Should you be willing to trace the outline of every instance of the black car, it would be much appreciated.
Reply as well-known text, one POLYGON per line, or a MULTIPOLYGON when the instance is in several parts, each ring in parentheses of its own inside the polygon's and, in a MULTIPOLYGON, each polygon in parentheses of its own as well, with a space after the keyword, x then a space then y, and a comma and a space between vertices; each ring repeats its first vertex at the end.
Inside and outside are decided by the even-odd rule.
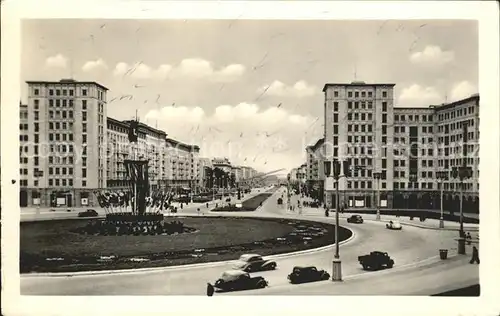
POLYGON ((268 282, 262 277, 252 277, 246 272, 238 270, 233 270, 224 272, 219 279, 215 282, 214 287, 220 290, 225 291, 245 290, 254 289, 264 288, 268 286, 268 282))
POLYGON ((277 266, 277 262, 270 260, 266 260, 261 256, 257 254, 244 254, 240 256, 240 257, 234 265, 233 269, 241 270, 245 272, 267 271, 271 270, 275 270, 277 266))
POLYGON ((331 275, 324 270, 317 270, 317 267, 312 266, 303 267, 297 266, 293 268, 292 273, 288 275, 288 280, 293 284, 294 284, 319 281, 324 280, 328 280, 331 275))
POLYGON ((379 270, 385 268, 392 268, 394 264, 394 260, 390 258, 387 252, 374 251, 370 253, 370 254, 358 257, 358 262, 362 265, 364 270, 379 270))
POLYGON ((88 210, 81 212, 78 213, 78 217, 97 217, 98 215, 98 213, 93 209, 88 209, 88 210))
POLYGON ((364 222, 363 218, 359 215, 353 215, 347 219, 347 222, 350 223, 362 223, 364 222))

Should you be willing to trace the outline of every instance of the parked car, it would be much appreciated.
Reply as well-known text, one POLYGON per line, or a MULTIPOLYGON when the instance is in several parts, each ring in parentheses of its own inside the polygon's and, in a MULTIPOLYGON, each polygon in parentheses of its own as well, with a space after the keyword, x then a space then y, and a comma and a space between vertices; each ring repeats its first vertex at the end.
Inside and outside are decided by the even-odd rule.
POLYGON ((240 256, 239 260, 237 262, 232 268, 240 270, 247 272, 254 272, 259 271, 274 270, 277 266, 276 262, 269 260, 264 260, 261 255, 255 254, 245 254, 240 256))
POLYGON ((89 209, 85 211, 83 211, 78 213, 78 217, 97 217, 98 215, 98 213, 93 209, 89 209))
POLYGON ((347 219, 347 222, 350 223, 363 223, 364 221, 362 217, 360 216, 362 215, 353 215, 347 219))
POLYGON ((225 291, 244 290, 264 288, 268 286, 268 282, 262 277, 252 277, 246 272, 238 270, 233 270, 224 272, 218 280, 214 283, 214 287, 220 290, 225 291))
POLYGON ((390 221, 390 222, 386 224, 386 228, 388 229, 395 230, 402 230, 402 225, 397 221, 390 221))
POLYGON ((331 275, 324 270, 317 270, 317 267, 312 266, 303 267, 297 266, 292 269, 294 270, 288 276, 288 280, 293 284, 303 283, 308 282, 312 282, 324 280, 328 280, 331 275))
POLYGON ((379 270, 383 268, 392 268, 394 264, 394 260, 390 258, 387 252, 374 251, 369 254, 358 257, 358 262, 362 265, 364 270, 379 270))

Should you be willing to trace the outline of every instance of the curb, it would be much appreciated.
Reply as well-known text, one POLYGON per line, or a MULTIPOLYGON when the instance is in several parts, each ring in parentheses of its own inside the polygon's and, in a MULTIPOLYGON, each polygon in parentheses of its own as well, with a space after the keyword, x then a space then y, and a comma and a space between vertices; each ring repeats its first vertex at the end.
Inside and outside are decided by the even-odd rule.
MULTIPOLYGON (((228 261, 222 261, 202 263, 183 265, 162 267, 146 268, 133 269, 113 270, 88 271, 70 272, 53 272, 37 273, 21 274, 21 277, 28 277, 32 278, 41 277, 61 277, 84 276, 92 275, 131 274, 136 274, 152 272, 163 272, 171 270, 182 270, 205 267, 206 268, 220 266, 234 263, 238 260, 230 260, 228 261)), ((273 259, 286 258, 323 251, 333 247, 335 243, 317 248, 310 249, 287 253, 265 256, 266 258, 273 259)), ((340 246, 353 240, 356 236, 356 235, 353 229, 346 228, 352 232, 351 237, 339 243, 340 246)), ((280 218, 279 216, 274 218, 280 218)))

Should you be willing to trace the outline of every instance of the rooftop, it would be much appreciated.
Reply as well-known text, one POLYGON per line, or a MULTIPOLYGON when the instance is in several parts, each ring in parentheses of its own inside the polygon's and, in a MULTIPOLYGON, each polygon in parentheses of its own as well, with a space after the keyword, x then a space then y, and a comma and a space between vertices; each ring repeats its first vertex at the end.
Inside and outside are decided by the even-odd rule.
POLYGON ((55 85, 60 84, 66 84, 64 85, 72 84, 76 84, 96 85, 99 87, 105 90, 109 90, 108 88, 94 81, 79 81, 72 79, 62 79, 58 81, 26 81, 27 84, 42 84, 46 85, 53 84, 55 85))
POLYGON ((322 91, 324 92, 328 87, 341 86, 343 87, 346 86, 386 86, 393 87, 397 84, 393 83, 367 83, 363 81, 353 81, 350 83, 326 83, 322 91))

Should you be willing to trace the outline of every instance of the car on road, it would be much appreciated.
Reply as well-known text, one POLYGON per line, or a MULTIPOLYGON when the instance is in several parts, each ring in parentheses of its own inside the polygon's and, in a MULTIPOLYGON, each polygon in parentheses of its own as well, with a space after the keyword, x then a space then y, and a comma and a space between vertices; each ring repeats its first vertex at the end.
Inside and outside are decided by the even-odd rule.
POLYGON ((290 283, 294 284, 327 280, 330 278, 330 274, 324 270, 319 270, 313 266, 296 266, 291 273, 287 277, 290 283))
POLYGON ((83 211, 78 213, 78 217, 97 217, 98 215, 98 213, 93 209, 89 209, 85 211, 83 211))
POLYGON ((351 217, 347 218, 347 222, 350 223, 363 223, 364 221, 362 217, 360 216, 362 215, 352 215, 351 217))
POLYGON ((394 264, 394 260, 390 258, 387 252, 378 251, 374 251, 367 255, 359 256, 358 259, 359 263, 362 265, 364 270, 379 270, 385 268, 392 268, 394 264))
POLYGON ((261 256, 257 254, 245 254, 240 256, 240 257, 233 267, 233 269, 241 270, 245 272, 255 272, 260 271, 275 270, 277 266, 276 262, 270 260, 266 260, 261 256))
POLYGON ((402 225, 397 221, 390 221, 390 222, 386 224, 386 228, 388 229, 395 230, 402 230, 402 225))
POLYGON ((238 270, 233 270, 231 271, 227 271, 222 274, 220 278, 216 280, 214 284, 214 288, 224 291, 246 290, 264 288, 268 286, 268 282, 262 277, 252 277, 246 272, 238 270))

